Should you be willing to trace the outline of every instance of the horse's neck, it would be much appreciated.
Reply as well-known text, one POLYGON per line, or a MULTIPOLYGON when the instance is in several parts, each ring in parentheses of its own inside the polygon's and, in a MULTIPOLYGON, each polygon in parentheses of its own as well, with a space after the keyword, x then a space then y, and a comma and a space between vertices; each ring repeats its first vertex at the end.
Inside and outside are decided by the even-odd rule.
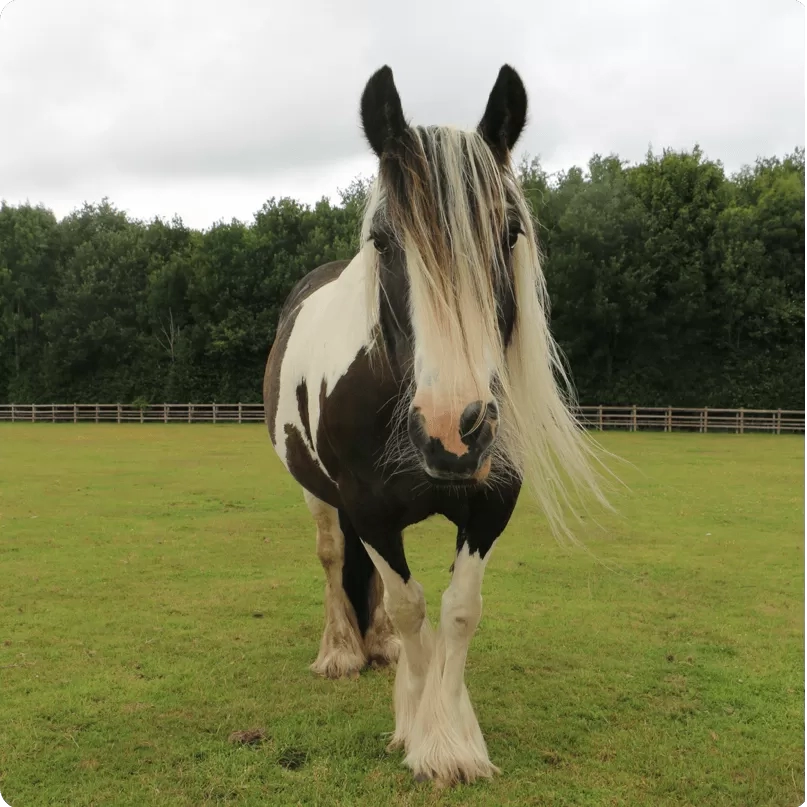
POLYGON ((372 343, 375 327, 375 314, 369 310, 366 283, 368 268, 366 254, 359 253, 337 278, 317 289, 302 305, 296 319, 292 341, 289 346, 289 362, 299 369, 299 375, 311 379, 324 379, 328 391, 343 376, 363 349, 369 349, 372 343))
POLYGON ((333 284, 332 295, 330 306, 331 312, 335 318, 334 322, 346 326, 355 326, 365 324, 368 335, 376 324, 375 312, 369 311, 367 288, 369 272, 374 270, 367 257, 366 252, 362 251, 355 255, 333 284))

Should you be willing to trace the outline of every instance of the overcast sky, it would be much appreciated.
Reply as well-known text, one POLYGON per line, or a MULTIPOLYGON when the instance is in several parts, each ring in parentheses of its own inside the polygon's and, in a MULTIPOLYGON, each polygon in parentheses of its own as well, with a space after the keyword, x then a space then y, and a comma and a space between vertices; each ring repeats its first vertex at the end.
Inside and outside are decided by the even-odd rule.
POLYGON ((0 196, 1 199, 45 204, 61 216, 87 201, 109 200, 141 219, 179 214, 188 225, 203 227, 235 217, 248 222, 268 197, 288 195, 309 203, 375 171, 374 160, 359 129, 358 102, 366 79, 383 63, 391 65, 407 116, 415 123, 477 124, 501 63, 510 62, 520 73, 528 89, 531 119, 517 151, 537 155, 550 172, 586 163, 595 152, 640 162, 648 148, 691 148, 695 142, 732 172, 760 155, 781 156, 804 144, 804 6, 797 0, 509 0, 501 5, 479 0, 372 0, 13 0, 0 0, 0 196))

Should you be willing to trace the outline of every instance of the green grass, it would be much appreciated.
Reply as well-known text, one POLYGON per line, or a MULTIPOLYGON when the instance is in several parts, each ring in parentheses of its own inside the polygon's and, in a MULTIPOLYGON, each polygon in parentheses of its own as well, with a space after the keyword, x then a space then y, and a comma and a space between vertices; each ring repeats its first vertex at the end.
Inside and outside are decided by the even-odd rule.
MULTIPOLYGON (((368 671, 356 681, 325 682, 308 673, 321 633, 323 578, 315 553, 314 529, 298 489, 281 468, 260 426, 42 426, 0 427, 0 791, 12 807, 43 805, 432 805, 798 805, 804 801, 803 437, 605 434, 603 444, 637 466, 617 469, 632 491, 616 500, 621 513, 581 536, 588 550, 558 546, 529 502, 523 501, 487 568, 483 619, 469 653, 466 681, 493 759, 504 772, 494 780, 443 792, 413 781, 398 755, 385 755, 383 733, 392 730, 392 672, 368 671), (266 740, 248 747, 227 742, 232 731, 263 728, 266 740)), ((408 531, 409 564, 426 589, 432 619, 448 581, 454 538, 451 526, 437 518, 408 531)))

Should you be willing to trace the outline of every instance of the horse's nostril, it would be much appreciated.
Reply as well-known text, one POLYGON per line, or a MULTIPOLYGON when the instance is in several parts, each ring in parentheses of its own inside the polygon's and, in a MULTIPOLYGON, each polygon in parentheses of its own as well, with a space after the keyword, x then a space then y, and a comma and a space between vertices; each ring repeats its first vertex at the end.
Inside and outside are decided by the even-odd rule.
POLYGON ((482 401, 475 401, 467 406, 460 417, 460 433, 464 439, 471 436, 475 430, 477 432, 484 422, 482 415, 482 401))
POLYGON ((482 401, 476 401, 466 407, 460 419, 460 433, 462 441, 467 445, 472 446, 479 442, 489 445, 493 438, 493 426, 498 418, 498 411, 495 403, 489 403, 483 408, 482 401))

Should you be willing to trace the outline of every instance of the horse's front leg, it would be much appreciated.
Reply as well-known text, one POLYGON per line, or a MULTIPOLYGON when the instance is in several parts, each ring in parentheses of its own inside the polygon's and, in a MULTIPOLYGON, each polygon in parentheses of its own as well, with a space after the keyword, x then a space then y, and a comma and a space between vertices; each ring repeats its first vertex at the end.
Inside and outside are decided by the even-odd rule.
POLYGON ((405 761, 418 779, 429 778, 442 786, 493 776, 499 769, 492 763, 466 688, 464 677, 468 648, 482 616, 482 586, 485 569, 494 543, 508 522, 518 494, 518 488, 513 488, 509 497, 505 494, 494 503, 484 495, 472 504, 468 523, 459 529, 452 579, 442 598, 440 623, 425 685, 413 726, 409 734, 405 761))
POLYGON ((387 750, 409 747, 409 739, 425 683, 433 648, 433 636, 426 613, 426 602, 421 584, 412 577, 404 556, 402 535, 398 533, 382 537, 376 536, 364 544, 383 582, 383 605, 390 620, 400 638, 400 651, 396 673, 394 694, 395 712, 395 729, 387 750))
POLYGON ((413 771, 417 779, 433 778, 440 785, 468 782, 480 777, 490 777, 499 770, 490 761, 485 743, 465 685, 464 674, 468 649, 482 614, 481 586, 489 552, 472 551, 464 540, 456 555, 451 583, 443 595, 439 630, 419 706, 408 740, 405 762, 413 771))

